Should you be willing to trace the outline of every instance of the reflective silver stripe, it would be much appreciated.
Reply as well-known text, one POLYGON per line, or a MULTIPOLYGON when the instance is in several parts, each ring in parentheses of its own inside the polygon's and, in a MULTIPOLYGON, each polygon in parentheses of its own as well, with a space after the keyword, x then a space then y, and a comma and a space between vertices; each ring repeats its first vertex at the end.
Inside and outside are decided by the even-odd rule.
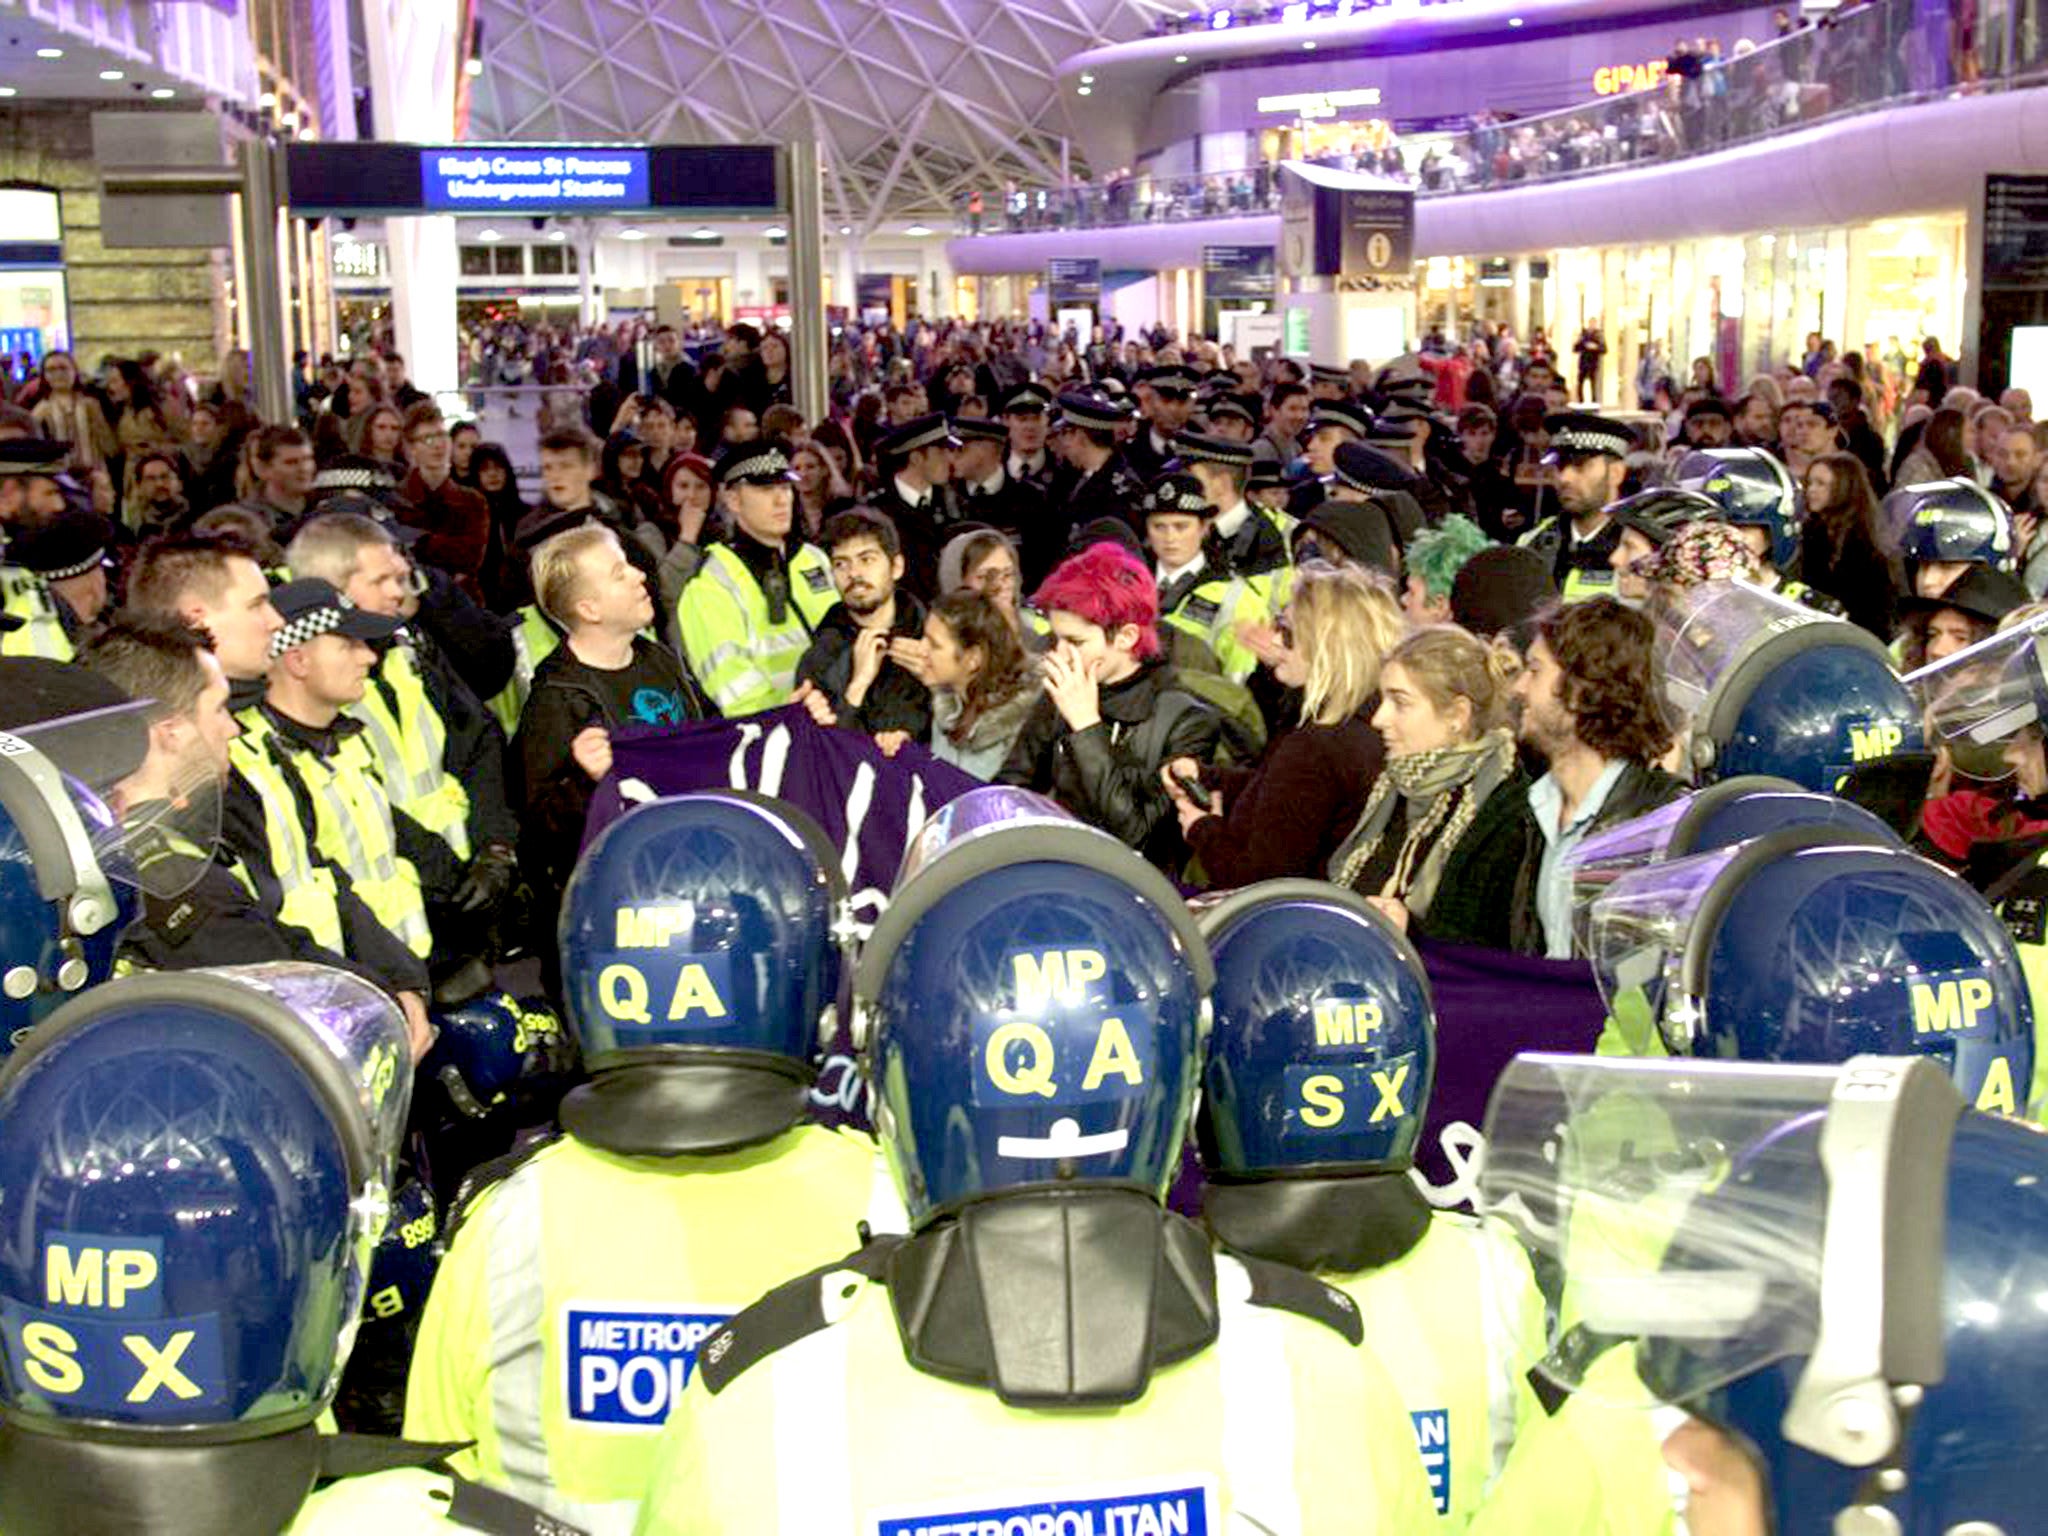
POLYGON ((543 1422, 545 1289, 543 1271, 543 1216, 539 1173, 531 1163, 500 1184, 492 1198, 485 1280, 491 1331, 491 1411, 502 1475, 524 1496, 533 1497, 551 1486, 543 1422))
POLYGON ((639 1501, 580 1501, 554 1487, 543 1416, 546 1357, 544 1330, 547 1300, 542 1264, 543 1224, 542 1176, 537 1165, 528 1164, 500 1185, 492 1196, 485 1283, 491 1329, 491 1412, 502 1479, 517 1495, 594 1536, 631 1536, 639 1512, 639 1501))
MULTIPOLYGON (((849 1332, 845 1326, 829 1326, 769 1358, 777 1536, 855 1536, 847 1393, 849 1332)), ((866 1285, 859 1277, 825 1275, 819 1281, 828 1319, 835 1317, 836 1290, 845 1284, 866 1285)))
POLYGON ((1508 1308, 1511 1304, 1519 1310, 1533 1283, 1517 1251, 1511 1255, 1496 1245, 1502 1240, 1489 1228, 1471 1225, 1461 1218, 1441 1213, 1432 1215, 1432 1223, 1455 1223, 1455 1229, 1473 1250, 1477 1269, 1488 1402, 1491 1459, 1485 1486, 1490 1489, 1514 1445, 1518 1430, 1517 1415, 1521 1378, 1517 1366, 1518 1352, 1510 1331, 1508 1308))
POLYGON ((1279 1536, 1303 1536, 1301 1507, 1295 1483, 1295 1405, 1283 1315, 1249 1303, 1251 1279, 1238 1262, 1220 1254, 1217 1261, 1218 1298, 1225 1301, 1217 1343, 1224 1413, 1221 1460, 1228 1505, 1235 1517, 1229 1529, 1239 1529, 1247 1519, 1257 1523, 1248 1527, 1279 1536))

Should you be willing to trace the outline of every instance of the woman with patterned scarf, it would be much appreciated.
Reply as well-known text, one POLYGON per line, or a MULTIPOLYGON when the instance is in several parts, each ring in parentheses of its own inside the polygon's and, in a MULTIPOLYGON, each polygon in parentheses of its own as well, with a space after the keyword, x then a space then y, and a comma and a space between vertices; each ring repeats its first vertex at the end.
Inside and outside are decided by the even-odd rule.
POLYGON ((1508 948, 1513 888, 1524 845, 1528 782, 1518 762, 1511 722, 1511 688, 1520 660, 1506 645, 1488 646, 1457 626, 1437 625, 1416 630, 1391 652, 1381 668, 1381 701, 1372 721, 1385 742, 1387 761, 1356 826, 1330 863, 1331 878, 1362 893, 1396 924, 1435 939, 1508 948))

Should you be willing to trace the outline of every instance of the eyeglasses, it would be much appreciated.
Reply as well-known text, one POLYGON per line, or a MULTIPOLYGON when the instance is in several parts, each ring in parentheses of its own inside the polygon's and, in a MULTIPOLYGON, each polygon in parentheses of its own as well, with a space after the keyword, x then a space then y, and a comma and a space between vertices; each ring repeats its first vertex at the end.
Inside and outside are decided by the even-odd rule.
POLYGON ((413 445, 418 446, 436 442, 447 442, 451 441, 450 433, 445 430, 440 430, 412 435, 409 440, 413 445))

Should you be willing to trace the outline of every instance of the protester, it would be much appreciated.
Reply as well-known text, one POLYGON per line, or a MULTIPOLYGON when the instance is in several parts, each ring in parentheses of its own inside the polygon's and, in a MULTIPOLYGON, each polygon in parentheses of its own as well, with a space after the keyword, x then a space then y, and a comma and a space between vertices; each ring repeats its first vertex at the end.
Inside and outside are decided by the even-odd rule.
POLYGON ((1380 775, 1384 749, 1370 718, 1376 706, 1381 663, 1403 634, 1400 609, 1382 583, 1358 567, 1312 562, 1299 568, 1289 603, 1277 627, 1279 650, 1266 664, 1282 687, 1299 692, 1299 722, 1273 736, 1257 765, 1240 769, 1176 757, 1162 768, 1161 779, 1207 886, 1226 888, 1284 876, 1320 877, 1337 847, 1358 821, 1369 791, 1380 775))
POLYGON ((942 594, 930 607, 924 625, 924 676, 932 695, 934 755, 981 779, 993 778, 1006 761, 1028 716, 1041 697, 1036 666, 1018 639, 1013 613, 977 589, 958 588, 942 594))
POLYGON ((821 546, 826 550, 839 600, 816 625, 810 645, 797 664, 797 686, 809 683, 827 700, 840 725, 868 732, 889 756, 906 743, 927 744, 934 716, 930 688, 922 677, 925 606, 901 584, 906 563, 894 524, 880 513, 855 508, 828 519, 821 530, 821 546))
POLYGON ((1511 730, 1511 688, 1521 665, 1513 651, 1497 643, 1489 645, 1450 625, 1417 630, 1393 649, 1381 666, 1380 702, 1371 718, 1385 745, 1386 765, 1372 786, 1362 813, 1329 862, 1330 878, 1361 893, 1400 927, 1439 939, 1509 949, 1513 934, 1510 893, 1524 853, 1528 781, 1520 767, 1511 730))

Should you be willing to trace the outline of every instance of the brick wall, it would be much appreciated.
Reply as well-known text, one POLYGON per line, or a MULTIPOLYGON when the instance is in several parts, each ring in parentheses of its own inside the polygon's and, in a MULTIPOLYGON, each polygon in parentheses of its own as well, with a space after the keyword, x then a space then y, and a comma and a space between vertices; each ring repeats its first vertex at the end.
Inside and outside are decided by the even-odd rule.
POLYGON ((215 375, 227 337, 226 276, 229 258, 225 251, 134 248, 110 250, 102 245, 88 105, 8 102, 0 105, 0 181, 37 185, 59 192, 73 348, 83 367, 94 370, 104 355, 132 356, 147 349, 180 356, 188 370, 215 375))

